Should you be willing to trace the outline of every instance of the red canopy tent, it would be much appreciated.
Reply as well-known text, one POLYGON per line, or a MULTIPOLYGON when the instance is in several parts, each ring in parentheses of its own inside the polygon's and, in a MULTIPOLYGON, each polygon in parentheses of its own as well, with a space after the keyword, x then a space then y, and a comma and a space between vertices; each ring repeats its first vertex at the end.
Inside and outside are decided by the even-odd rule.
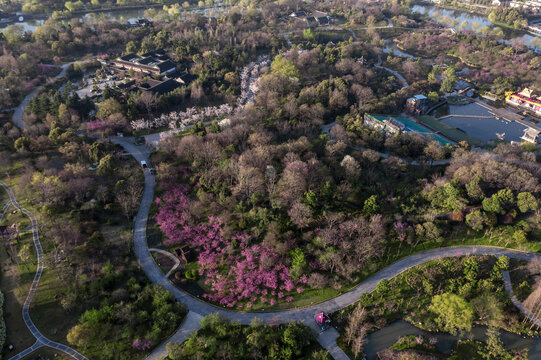
POLYGON ((329 325, 330 327, 331 320, 328 315, 323 312, 319 312, 321 313, 316 314, 314 320, 315 318, 316 323, 319 325, 322 330, 326 330, 329 325))

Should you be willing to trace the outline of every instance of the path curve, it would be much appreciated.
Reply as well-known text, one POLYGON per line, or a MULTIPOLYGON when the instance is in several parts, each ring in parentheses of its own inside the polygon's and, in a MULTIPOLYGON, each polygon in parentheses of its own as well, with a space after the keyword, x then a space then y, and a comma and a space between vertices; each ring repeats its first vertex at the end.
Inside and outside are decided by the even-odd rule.
MULTIPOLYGON (((524 252, 516 250, 487 246, 462 246, 434 249, 408 256, 392 264, 378 272, 349 291, 339 296, 321 303, 303 308, 272 312, 246 312, 227 310, 214 306, 175 287, 165 276, 158 267, 149 253, 146 236, 146 227, 150 208, 154 197, 155 177, 150 171, 144 170, 145 182, 144 192, 139 210, 135 220, 134 233, 134 247, 135 253, 143 269, 151 281, 162 286, 171 292, 178 301, 183 303, 190 311, 202 316, 217 313, 230 320, 239 322, 247 325, 256 317, 266 322, 283 323, 294 321, 300 321, 313 328, 313 317, 316 312, 322 311, 332 313, 356 302, 362 294, 373 291, 381 280, 390 279, 411 268, 430 261, 448 257, 471 255, 490 255, 498 257, 504 255, 510 258, 526 260, 541 259, 541 254, 524 252)), ((118 138, 110 138, 113 143, 120 145, 139 162, 143 160, 150 164, 149 159, 150 150, 144 146, 136 146, 130 138, 118 138)), ((327 338, 324 331, 319 337, 327 338)), ((320 343, 325 342, 321 338, 320 343)))
POLYGON ((78 360, 88 360, 87 358, 75 350, 63 344, 52 341, 43 335, 37 328, 31 319, 29 312, 31 302, 37 290, 38 285, 43 269, 43 252, 39 238, 38 229, 38 223, 33 213, 22 207, 17 201, 11 188, 0 179, 0 184, 6 191, 10 199, 11 204, 18 210, 25 214, 31 220, 33 240, 37 255, 38 263, 36 271, 29 293, 23 306, 22 313, 23 319, 29 330, 36 339, 36 342, 30 347, 8 359, 11 360, 19 360, 41 347, 46 346, 63 352, 78 360))
POLYGON ((168 279, 172 272, 178 268, 180 264, 180 260, 170 252, 166 251, 162 249, 153 248, 149 248, 150 253, 151 252, 156 252, 161 254, 169 258, 174 261, 174 264, 170 269, 165 276, 168 279))
MULTIPOLYGON (((23 130, 29 127, 23 121, 23 117, 24 111, 31 99, 35 97, 43 87, 43 85, 40 85, 29 93, 17 107, 16 107, 12 117, 13 122, 19 129, 23 130)), ((64 76, 69 65, 74 64, 72 62, 65 64, 61 65, 61 69, 60 73, 56 75, 53 79, 54 80, 58 79, 64 76)))
POLYGON ((517 299, 513 292, 512 285, 510 278, 509 271, 502 271, 505 289, 511 301, 519 310, 523 315, 531 321, 537 326, 541 329, 541 321, 528 309, 517 299))

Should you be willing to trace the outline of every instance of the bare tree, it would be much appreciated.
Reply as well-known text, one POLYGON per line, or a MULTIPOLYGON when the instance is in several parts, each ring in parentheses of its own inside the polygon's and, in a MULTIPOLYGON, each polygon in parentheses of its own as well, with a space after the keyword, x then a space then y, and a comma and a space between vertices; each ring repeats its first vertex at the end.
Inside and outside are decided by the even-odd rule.
POLYGON ((128 219, 136 213, 134 212, 138 209, 140 199, 142 195, 143 190, 141 185, 137 183, 133 182, 129 182, 119 190, 116 194, 116 200, 120 207, 123 213, 128 219))

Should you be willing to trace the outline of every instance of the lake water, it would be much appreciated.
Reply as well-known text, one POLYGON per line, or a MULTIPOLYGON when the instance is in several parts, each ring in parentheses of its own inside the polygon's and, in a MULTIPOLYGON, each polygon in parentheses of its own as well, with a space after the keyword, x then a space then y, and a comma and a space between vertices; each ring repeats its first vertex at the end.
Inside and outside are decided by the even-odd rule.
POLYGON ((508 141, 516 141, 521 142, 520 138, 523 134, 526 127, 520 124, 513 122, 508 122, 504 120, 498 120, 493 117, 487 109, 475 103, 465 105, 446 105, 437 109, 432 115, 438 118, 447 115, 462 115, 459 117, 449 117, 440 120, 453 127, 457 128, 478 139, 486 142, 498 138, 496 133, 503 134, 503 138, 508 141), (468 115, 481 116, 490 116, 493 118, 482 118, 468 117, 468 115))
MULTIPOLYGON (((438 341, 436 345, 437 350, 447 354, 451 353, 453 345, 458 339, 458 337, 445 333, 433 333, 422 330, 405 321, 399 320, 389 325, 384 328, 372 333, 367 336, 367 341, 363 349, 368 360, 373 360, 377 359, 377 353, 386 349, 393 345, 399 338, 409 335, 421 335, 427 338, 436 338, 438 341)), ((503 331, 502 330, 499 336, 508 349, 529 349, 529 354, 528 359, 533 360, 541 360, 541 338, 524 338, 518 335, 503 331)), ((472 332, 467 338, 483 341, 486 340, 486 327, 477 326, 472 328, 472 332)))
MULTIPOLYGON (((84 15, 76 18, 82 19, 101 18, 118 21, 123 23, 128 22, 133 24, 137 19, 144 18, 145 11, 151 8, 140 8, 138 9, 131 9, 114 11, 96 12, 87 13, 84 15)), ((29 31, 34 32, 38 26, 44 25, 45 20, 41 19, 34 19, 30 20, 24 20, 15 24, 21 25, 24 31, 29 31)), ((224 10, 224 7, 220 4, 216 5, 218 6, 205 8, 195 8, 188 10, 191 13, 200 13, 205 16, 210 16, 210 15, 224 10)), ((64 19, 59 22, 65 23, 69 23, 72 19, 64 19)), ((0 24, 0 29, 5 28, 10 25, 6 24, 0 24)))
MULTIPOLYGON (((432 5, 413 5, 410 10, 415 13, 426 14, 433 20, 439 23, 453 28, 456 30, 471 30, 475 32, 481 32, 482 27, 487 27, 494 29, 496 26, 489 21, 488 16, 470 13, 462 11, 439 8, 432 5)), ((532 49, 541 50, 541 38, 527 33, 502 28, 506 40, 514 38, 518 38, 532 49)))
POLYGON ((401 56, 405 58, 417 59, 416 58, 416 57, 399 49, 398 49, 397 45, 393 41, 388 39, 387 41, 386 39, 386 45, 382 50, 383 52, 387 54, 391 54, 395 56, 401 56))

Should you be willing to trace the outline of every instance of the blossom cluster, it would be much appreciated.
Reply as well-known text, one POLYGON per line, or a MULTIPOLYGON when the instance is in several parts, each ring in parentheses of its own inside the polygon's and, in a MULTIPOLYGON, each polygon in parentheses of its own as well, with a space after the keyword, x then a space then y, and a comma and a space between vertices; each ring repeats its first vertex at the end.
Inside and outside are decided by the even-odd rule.
POLYGON ((256 62, 252 62, 243 68, 240 73, 241 87, 241 93, 237 101, 237 106, 241 107, 247 103, 252 101, 255 94, 259 91, 258 82, 260 76, 264 69, 270 65, 270 57, 266 55, 260 57, 256 62))
MULTIPOLYGON (((171 112, 152 119, 138 119, 131 122, 131 127, 135 130, 139 130, 157 128, 168 126, 172 129, 178 129, 182 130, 189 125, 202 121, 208 118, 220 118, 232 114, 236 109, 232 106, 227 104, 223 104, 218 106, 212 106, 200 108, 194 107, 189 108, 185 111, 171 112)), ((242 69, 240 73, 241 85, 241 93, 237 102, 237 109, 241 108, 247 103, 252 101, 253 97, 258 91, 258 81, 259 77, 263 71, 270 63, 270 56, 261 56, 258 60, 249 64, 242 69)))
POLYGON ((151 345, 152 343, 150 339, 135 339, 132 344, 132 347, 137 350, 142 351, 147 351, 151 349, 151 345))
POLYGON ((227 104, 223 104, 218 106, 213 106, 201 108, 193 107, 186 109, 186 111, 171 112, 149 120, 144 119, 132 120, 131 125, 134 130, 139 130, 165 127, 163 126, 168 126, 173 129, 184 128, 189 125, 202 121, 206 118, 211 118, 215 117, 219 118, 231 114, 233 111, 233 107, 227 104))
POLYGON ((205 279, 205 283, 210 286, 213 292, 203 295, 209 300, 228 307, 242 307, 251 308, 256 302, 267 303, 272 306, 281 299, 289 302, 293 300, 291 293, 302 293, 305 289, 300 285, 308 283, 304 276, 294 281, 291 277, 289 268, 285 265, 283 260, 272 247, 261 244, 251 244, 251 238, 248 234, 241 232, 236 233, 229 238, 224 237, 222 230, 223 226, 221 220, 216 217, 209 216, 207 224, 193 221, 187 211, 191 204, 188 194, 189 188, 184 185, 164 185, 165 190, 163 198, 156 198, 158 209, 156 220, 167 239, 163 242, 169 246, 179 244, 187 245, 198 254, 199 275, 205 279))

